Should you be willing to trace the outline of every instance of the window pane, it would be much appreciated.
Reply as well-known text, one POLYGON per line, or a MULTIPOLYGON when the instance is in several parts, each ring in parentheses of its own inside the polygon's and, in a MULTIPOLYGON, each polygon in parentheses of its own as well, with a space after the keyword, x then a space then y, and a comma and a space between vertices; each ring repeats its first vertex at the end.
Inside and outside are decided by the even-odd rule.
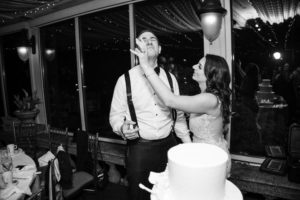
POLYGON ((171 71, 177 78, 180 88, 180 92, 183 94, 193 94, 199 92, 198 84, 191 79, 193 72, 192 66, 198 62, 203 55, 203 38, 199 19, 195 12, 195 8, 192 0, 165 0, 161 1, 149 1, 135 4, 135 17, 137 34, 144 29, 149 29, 155 32, 162 47, 161 55, 159 59, 160 63, 164 65, 165 69, 171 71))
POLYGON ((14 102, 14 95, 18 95, 22 98, 24 95, 22 89, 25 89, 31 96, 31 85, 30 72, 29 63, 28 59, 23 61, 19 58, 16 47, 17 43, 16 42, 16 38, 22 40, 22 39, 26 40, 27 35, 23 32, 18 32, 13 34, 7 35, 2 37, 3 51, 3 57, 6 82, 6 88, 8 104, 8 114, 12 116, 15 115, 12 113, 18 109, 14 102))
POLYGON ((84 69, 84 76, 86 88, 86 104, 87 112, 88 130, 99 130, 103 131, 107 130, 111 130, 108 119, 113 90, 119 76, 130 69, 130 59, 129 26, 129 22, 128 5, 120 7, 87 15, 80 18, 81 26, 83 51, 84 69))
MULTIPOLYGON (((3 101, 3 94, 1 90, 0 88, 0 90, 0 116, 4 116, 5 115, 3 101)), ((0 87, 1 89, 2 87, 2 83, 0 80, 0 87)))
POLYGON ((47 26, 41 28, 42 56, 45 69, 45 81, 46 109, 48 122, 51 126, 62 127, 68 127, 71 131, 81 127, 79 103, 77 82, 76 54, 75 47, 75 36, 74 19, 69 20, 47 26))
POLYGON ((233 0, 233 15, 234 25, 233 34, 235 50, 235 64, 233 68, 233 83, 234 87, 233 106, 233 111, 236 113, 232 119, 231 152, 244 155, 265 156, 265 149, 266 145, 278 145, 286 147, 288 139, 288 128, 291 123, 300 120, 299 91, 299 81, 300 70, 296 71, 296 69, 299 65, 299 41, 298 37, 300 29, 300 17, 293 15, 285 19, 286 14, 291 14, 292 12, 281 14, 282 8, 275 5, 270 1, 267 5, 274 7, 275 16, 267 9, 261 8, 258 1, 250 2, 233 0), (274 51, 280 52, 282 57, 276 60, 273 56, 274 51), (275 14, 279 8, 281 15, 275 14), (245 9, 249 10, 247 16, 245 9))

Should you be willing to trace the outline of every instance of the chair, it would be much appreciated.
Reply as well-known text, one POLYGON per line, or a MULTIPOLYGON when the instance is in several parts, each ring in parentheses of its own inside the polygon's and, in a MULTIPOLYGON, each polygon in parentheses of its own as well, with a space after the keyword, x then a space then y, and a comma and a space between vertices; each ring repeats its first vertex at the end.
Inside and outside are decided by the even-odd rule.
POLYGON ((81 194, 82 191, 84 191, 84 188, 93 182, 93 176, 84 171, 80 171, 73 173, 72 186, 70 189, 63 189, 57 179, 55 175, 55 159, 50 161, 48 166, 49 170, 48 177, 48 188, 47 186, 49 200, 57 200, 61 199, 68 200, 73 199, 81 194))
POLYGON ((50 161, 49 162, 48 167, 46 175, 47 181, 46 188, 45 188, 47 192, 48 198, 48 200, 61 200, 63 199, 62 194, 62 189, 55 175, 55 163, 54 165, 55 160, 54 159, 50 161))
MULTIPOLYGON (((41 149, 43 149, 40 153, 39 157, 45 154, 48 150, 52 152, 55 156, 56 155, 57 147, 62 143, 64 143, 65 136, 68 131, 68 128, 63 129, 53 128, 48 124, 45 128, 45 131, 38 135, 39 141, 41 144, 41 149)), ((46 184, 47 186, 47 178, 48 178, 46 174, 49 166, 39 166, 39 163, 37 162, 38 166, 37 164, 38 172, 39 170, 42 174, 40 177, 40 181, 41 187, 44 187, 46 184)))
MULTIPOLYGON (((52 126, 48 124, 46 127, 46 131, 45 131, 47 135, 48 141, 48 147, 50 151, 54 154, 56 154, 57 147, 61 144, 67 144, 68 136, 68 130, 67 126, 65 129, 50 127, 52 126)), ((64 146, 65 149, 68 150, 68 146, 64 146)))
POLYGON ((27 198, 25 199, 28 200, 43 200, 43 195, 42 197, 44 189, 45 188, 41 188, 40 190, 34 193, 30 196, 27 198))
MULTIPOLYGON (((67 189, 63 188, 61 188, 62 192, 61 193, 63 197, 64 200, 72 199, 80 194, 88 186, 94 183, 95 179, 95 176, 91 175, 94 173, 91 173, 91 174, 85 171, 81 170, 76 170, 72 175, 72 187, 67 189)), ((64 134, 65 134, 63 140, 64 141, 63 145, 65 149, 65 152, 68 153, 69 135, 67 129, 66 130, 64 134)), ((59 187, 57 183, 55 183, 55 188, 59 187)), ((52 170, 54 170, 53 166, 49 168, 52 170)), ((53 176, 51 177, 48 178, 52 178, 52 183, 53 181, 53 176)), ((53 165, 53 162, 49 163, 53 165)), ((52 197, 54 193, 52 191, 52 197)), ((51 198, 48 199, 51 200, 51 198)))
POLYGON ((21 148, 30 156, 36 161, 37 157, 36 158, 37 147, 37 143, 36 138, 38 130, 37 124, 35 123, 29 122, 25 122, 17 123, 13 122, 13 129, 14 139, 14 143, 18 145, 19 148, 21 148))
POLYGON ((94 135, 89 135, 88 138, 88 150, 91 154, 92 158, 92 166, 93 166, 92 170, 94 178, 94 186, 93 190, 96 191, 97 191, 98 187, 98 181, 102 181, 103 183, 105 176, 104 178, 104 174, 103 170, 102 173, 99 173, 97 169, 99 164, 98 161, 98 154, 102 160, 102 156, 100 148, 99 138, 99 134, 98 132, 93 136, 94 135))
MULTIPOLYGON (((45 179, 45 170, 44 172, 40 171, 38 171, 34 180, 31 184, 30 187, 32 193, 30 196, 26 196, 25 199, 26 200, 44 200, 45 198, 45 186, 42 182, 43 179, 45 179)), ((38 170, 40 170, 39 167, 38 170)))
POLYGON ((94 179, 92 175, 84 171, 75 171, 77 172, 73 173, 72 181, 73 185, 72 188, 68 189, 64 189, 62 190, 63 196, 65 200, 72 199, 80 194, 88 185, 92 184, 94 179))
POLYGON ((92 156, 91 151, 92 153, 93 147, 92 149, 93 144, 89 142, 89 135, 86 131, 78 130, 76 133, 76 146, 77 150, 76 161, 77 170, 81 170, 86 171, 92 174, 93 172, 93 167, 92 156))

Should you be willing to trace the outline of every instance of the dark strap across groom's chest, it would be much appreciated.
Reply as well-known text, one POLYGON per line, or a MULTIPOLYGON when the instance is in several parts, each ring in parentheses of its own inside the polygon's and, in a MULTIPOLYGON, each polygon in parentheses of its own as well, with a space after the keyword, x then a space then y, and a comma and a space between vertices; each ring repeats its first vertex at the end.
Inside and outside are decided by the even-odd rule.
MULTIPOLYGON (((138 124, 138 123, 134 106, 132 99, 131 83, 130 80, 129 72, 127 72, 123 75, 125 76, 126 87, 127 101, 129 109, 130 114, 132 121, 136 122, 137 126, 138 124)), ((170 87, 172 92, 174 93, 173 81, 172 80, 171 76, 169 72, 165 71, 170 87)), ((174 129, 177 117, 177 113, 175 109, 171 109, 171 111, 173 122, 172 129, 174 132, 174 129)), ((160 72, 160 68, 158 67, 156 67, 155 70, 158 74, 158 76, 160 72)))

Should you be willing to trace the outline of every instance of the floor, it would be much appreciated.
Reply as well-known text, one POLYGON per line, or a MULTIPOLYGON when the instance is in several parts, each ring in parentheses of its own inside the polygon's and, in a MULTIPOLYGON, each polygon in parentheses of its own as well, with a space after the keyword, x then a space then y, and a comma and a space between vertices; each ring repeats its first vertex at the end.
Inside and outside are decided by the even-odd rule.
MULTIPOLYGON (((88 194, 86 193, 81 196, 82 198, 80 199, 91 200, 129 200, 127 196, 126 187, 118 184, 109 183, 104 189, 100 190, 95 194, 88 194)), ((244 200, 264 200, 266 199, 262 196, 258 194, 248 193, 249 194, 244 194, 244 200)), ((279 199, 282 200, 284 199, 279 199)))

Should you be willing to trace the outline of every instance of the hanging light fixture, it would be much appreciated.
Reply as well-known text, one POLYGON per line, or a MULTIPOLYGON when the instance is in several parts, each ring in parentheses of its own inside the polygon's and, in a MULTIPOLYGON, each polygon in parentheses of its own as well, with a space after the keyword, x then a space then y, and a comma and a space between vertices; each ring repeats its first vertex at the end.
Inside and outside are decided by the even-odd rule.
POLYGON ((45 56, 48 61, 53 61, 55 57, 55 49, 53 48, 46 48, 45 51, 45 56))
POLYGON ((17 50, 19 58, 23 61, 25 62, 27 61, 29 57, 30 49, 32 50, 32 54, 35 54, 36 51, 35 46, 35 38, 36 37, 32 36, 28 39, 27 32, 27 30, 24 31, 25 37, 23 37, 17 46, 17 50))
POLYGON ((280 60, 282 58, 282 54, 278 51, 277 51, 273 53, 273 58, 276 60, 280 60))
POLYGON ((219 36, 221 28, 222 22, 222 18, 226 15, 227 11, 226 9, 222 7, 220 1, 218 0, 203 0, 200 4, 200 6, 197 11, 198 16, 199 16, 201 25, 205 38, 212 44, 213 41, 219 36))
POLYGON ((29 56, 29 49, 27 47, 23 46, 21 46, 17 47, 17 49, 18 55, 21 60, 25 62, 28 60, 29 56))

